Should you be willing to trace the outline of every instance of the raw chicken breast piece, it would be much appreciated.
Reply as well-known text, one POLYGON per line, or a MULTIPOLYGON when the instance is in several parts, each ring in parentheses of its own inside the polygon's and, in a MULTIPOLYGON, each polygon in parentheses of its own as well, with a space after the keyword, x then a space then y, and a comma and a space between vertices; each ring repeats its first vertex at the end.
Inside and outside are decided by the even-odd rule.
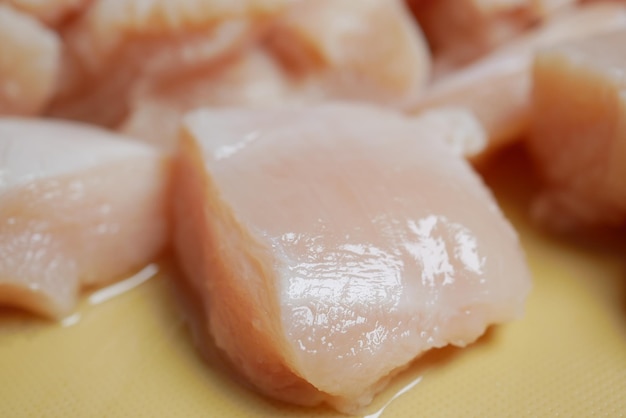
POLYGON ((267 23, 289 0, 259 0, 217 1, 135 0, 122 2, 118 0, 96 0, 83 16, 65 30, 64 35, 68 49, 61 90, 48 111, 51 116, 73 119, 116 128, 127 116, 130 97, 138 86, 194 69, 208 68, 238 53, 246 46, 254 42, 267 23))
POLYGON ((291 100, 297 100, 293 93, 295 88, 279 65, 262 48, 253 48, 228 61, 213 67, 209 71, 202 69, 160 80, 136 92, 132 100, 131 113, 120 129, 124 133, 151 143, 168 150, 176 149, 181 118, 187 112, 200 107, 211 106, 228 106, 261 107, 274 105, 291 100))
POLYGON ((476 340, 488 326, 519 318, 530 286, 529 273, 514 230, 503 217, 490 193, 465 161, 442 142, 447 133, 389 111, 366 106, 337 104, 312 107, 264 110, 198 110, 185 117, 175 179, 175 244, 177 255, 189 281, 203 299, 211 335, 239 371, 262 393, 289 402, 308 405, 324 402, 344 412, 354 412, 371 401, 393 375, 425 351, 450 344, 464 346, 476 340))
MULTIPOLYGON (((319 48, 310 52, 311 56, 285 66, 281 65, 263 44, 245 50, 237 56, 211 67, 184 73, 180 72, 144 85, 133 94, 130 117, 122 124, 120 131, 173 150, 177 142, 180 118, 183 114, 196 108, 210 106, 268 107, 289 103, 296 105, 346 97, 357 98, 343 87, 351 89, 360 78, 354 65, 359 60, 363 60, 362 71, 366 71, 365 61, 375 60, 371 50, 355 43, 365 43, 366 37, 378 36, 375 27, 369 27, 368 22, 374 18, 371 5, 360 4, 357 9, 363 13, 355 13, 354 3, 344 2, 335 2, 329 5, 318 3, 297 4, 294 16, 301 17, 306 7, 312 7, 323 18, 331 20, 348 15, 355 20, 354 26, 369 28, 357 41, 350 43, 350 31, 335 31, 329 39, 312 39, 320 33, 311 33, 309 48, 319 48), (328 82, 329 77, 336 77, 337 84, 328 82), (344 54, 347 48, 353 48, 349 54, 344 54), (334 11, 338 12, 336 17, 329 14, 334 11), (338 39, 347 39, 341 42, 333 42, 338 39), (337 75, 345 72, 345 77, 337 75), (352 64, 345 59, 352 59, 352 64), (311 72, 307 77, 302 75, 311 72)), ((284 21, 270 36, 271 49, 290 55, 289 51, 282 50, 286 45, 275 44, 278 33, 295 49, 296 41, 288 39, 284 21)), ((402 68, 412 73, 415 69, 402 63, 405 58, 396 53, 384 70, 390 76, 393 67, 402 68)), ((385 4, 383 8, 396 20, 400 16, 390 2, 385 4)), ((373 81, 373 77, 363 78, 358 90, 363 93, 373 81)), ((395 94, 397 100, 407 92, 400 89, 401 81, 395 94)), ((380 64, 369 63, 370 69, 381 70, 380 64)), ((407 35, 406 26, 401 26, 399 34, 407 35)), ((467 112, 460 112, 458 118, 468 118, 467 112)), ((415 78, 415 74, 407 74, 407 78, 415 78)), ((474 142, 474 150, 482 145, 474 142)), ((381 74, 380 80, 384 80, 386 76, 381 74)))
POLYGON ((518 36, 536 24, 566 9, 576 3, 577 0, 407 0, 413 12, 423 29, 434 52, 434 74, 436 78, 447 75, 452 71, 477 59, 518 36))
POLYGON ((310 90, 319 90, 318 96, 338 99, 365 100, 394 105, 402 104, 421 90, 430 75, 430 55, 427 44, 419 28, 413 21, 401 0, 317 0, 296 2, 273 27, 268 42, 286 67, 310 84, 310 90))
POLYGON ((71 124, 30 119, 6 118, 0 120, 0 258, 0 303, 21 307, 55 319, 71 312, 80 287, 106 284, 145 266, 165 248, 168 228, 167 205, 169 164, 160 153, 147 146, 98 129, 71 124))
MULTIPOLYGON (((184 114, 193 109, 208 106, 216 107, 223 106, 227 107, 262 108, 282 106, 288 103, 293 106, 302 106, 317 100, 306 87, 288 78, 281 69, 264 50, 258 48, 249 51, 211 73, 189 74, 153 85, 147 90, 140 93, 135 101, 131 115, 121 128, 122 132, 154 144, 166 150, 176 150, 181 119, 184 114)), ((451 108, 435 108, 421 113, 418 119, 420 124, 428 124, 430 129, 448 133, 441 138, 450 145, 456 153, 470 158, 482 152, 487 144, 486 133, 477 119, 465 108, 451 108)))
POLYGON ((424 93, 414 108, 415 112, 442 106, 452 106, 465 107, 472 111, 487 131, 489 144, 478 158, 483 158, 487 155, 520 138, 527 131, 529 124, 531 76, 532 61, 536 50, 568 40, 577 39, 626 27, 626 6, 615 3, 598 3, 584 6, 558 16, 545 25, 511 43, 482 60, 435 83, 424 93))
POLYGON ((530 9, 531 13, 540 18, 544 18, 549 17, 557 13, 576 5, 581 0, 532 0, 530 3, 530 9))
POLYGON ((61 44, 57 34, 43 26, 31 16, 18 11, 7 5, 0 4, 0 115, 30 115, 38 113, 50 99, 54 91, 60 69, 60 56, 61 44))
POLYGON ((17 9, 21 10, 35 17, 44 23, 49 25, 56 26, 62 23, 68 17, 84 9, 93 0, 0 0, 0 3, 8 3, 12 5, 17 9))
POLYGON ((436 57, 436 74, 444 74, 485 54, 491 50, 516 36, 530 25, 524 13, 524 9, 529 6, 531 0, 490 0, 486 1, 472 0, 409 0, 412 11, 423 30, 436 57))
POLYGON ((618 31, 568 43, 538 53, 533 69, 532 134, 528 143, 538 170, 545 181, 545 191, 535 200, 533 209, 535 217, 558 229, 594 226, 621 226, 626 224, 626 28, 618 31))
POLYGON ((295 2, 273 27, 268 36, 259 38, 259 44, 244 50, 237 55, 212 66, 186 71, 180 71, 144 84, 133 92, 129 116, 121 126, 121 131, 171 149, 176 145, 180 115, 199 107, 215 106, 269 107, 280 103, 311 103, 334 99, 368 100, 390 104, 401 104, 414 95, 424 83, 428 73, 429 57, 419 30, 412 24, 398 1, 376 0, 363 2, 341 1, 295 2))
POLYGON ((176 35, 200 32, 221 22, 246 18, 264 18, 271 17, 284 8, 290 0, 240 0, 232 1, 162 0, 134 0, 122 2, 118 0, 96 0, 73 30, 87 39, 80 40, 72 39, 80 48, 87 65, 95 67, 105 64, 117 51, 124 44, 142 37, 157 37, 161 35, 176 35))

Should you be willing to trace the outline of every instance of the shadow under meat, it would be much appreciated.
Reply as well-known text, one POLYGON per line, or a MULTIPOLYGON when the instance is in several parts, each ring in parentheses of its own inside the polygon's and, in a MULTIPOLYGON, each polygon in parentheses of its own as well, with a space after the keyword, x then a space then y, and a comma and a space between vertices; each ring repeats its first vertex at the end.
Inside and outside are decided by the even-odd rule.
POLYGON ((521 234, 523 244, 525 235, 531 235, 569 254, 570 258, 587 261, 588 272, 583 278, 590 289, 600 288, 603 303, 618 315, 622 329, 626 331, 626 225, 619 227, 598 227, 578 229, 567 232, 557 232, 535 222, 530 215, 530 209, 533 198, 541 189, 541 181, 537 174, 532 161, 522 142, 500 151, 497 157, 477 167, 485 182, 494 193, 504 212, 521 234), (613 270, 608 269, 609 264, 614 266, 613 270), (596 283, 601 279, 605 283, 596 283))
POLYGON ((0 309, 0 337, 6 334, 11 334, 17 332, 23 333, 29 330, 35 330, 40 328, 57 324, 57 321, 45 317, 17 307, 2 306, 0 309))

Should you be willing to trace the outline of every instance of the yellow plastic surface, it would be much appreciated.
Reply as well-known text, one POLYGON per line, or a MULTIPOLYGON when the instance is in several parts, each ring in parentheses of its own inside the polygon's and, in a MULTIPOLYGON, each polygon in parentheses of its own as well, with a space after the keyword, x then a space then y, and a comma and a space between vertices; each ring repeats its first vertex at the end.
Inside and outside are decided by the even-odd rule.
MULTIPOLYGON (((493 329, 477 343, 467 349, 443 349, 429 353, 396 379, 365 413, 373 416, 392 417, 549 417, 626 416, 626 238, 612 244, 574 244, 552 238, 531 227, 524 215, 531 185, 526 178, 529 168, 523 160, 510 154, 487 174, 508 215, 519 229, 535 278, 525 317, 520 321, 493 329)), ((245 389, 208 365, 197 354, 165 275, 161 274, 117 297, 95 304, 86 297, 75 316, 62 326, 11 311, 0 311, 0 417, 333 417, 339 415, 325 409, 310 409, 291 407, 267 400, 245 389)))

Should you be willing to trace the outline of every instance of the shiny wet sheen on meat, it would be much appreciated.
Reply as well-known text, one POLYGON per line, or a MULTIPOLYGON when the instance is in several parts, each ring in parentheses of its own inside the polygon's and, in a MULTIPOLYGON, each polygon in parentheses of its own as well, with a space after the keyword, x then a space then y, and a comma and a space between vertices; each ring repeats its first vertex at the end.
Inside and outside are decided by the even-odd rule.
POLYGON ((227 354, 241 373, 261 392, 289 402, 307 404, 325 402, 346 413, 368 404, 392 375, 428 349, 451 344, 463 346, 472 342, 490 326, 520 317, 529 288, 529 274, 514 231, 501 214, 492 196, 464 160, 444 144, 445 131, 371 106, 339 105, 267 110, 199 110, 186 117, 175 183, 175 244, 184 272, 204 300, 211 332, 218 346, 227 354))

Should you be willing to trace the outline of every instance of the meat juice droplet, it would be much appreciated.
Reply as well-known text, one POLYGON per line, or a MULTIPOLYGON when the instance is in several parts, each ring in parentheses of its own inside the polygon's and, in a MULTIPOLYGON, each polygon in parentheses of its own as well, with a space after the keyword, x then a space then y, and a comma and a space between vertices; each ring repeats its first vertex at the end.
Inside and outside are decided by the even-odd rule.
POLYGON ((80 312, 74 312, 74 313, 64 318, 60 321, 60 326, 64 328, 70 327, 80 322, 81 316, 80 312))
POLYGON ((396 400, 406 393, 413 389, 416 385, 422 381, 423 376, 419 376, 407 384, 395 393, 380 409, 375 412, 371 414, 366 415, 362 418, 381 418, 386 409, 396 400))
MULTIPOLYGON (((87 299, 90 305, 97 305, 122 295, 134 289, 157 275, 160 267, 156 264, 149 264, 137 273, 125 279, 106 287, 100 289, 88 296, 87 299)), ((82 317, 82 312, 75 311, 59 321, 59 325, 64 328, 73 326, 79 323, 82 317)))
POLYGON ((115 283, 110 286, 100 289, 89 296, 88 301, 93 305, 99 304, 121 295, 137 287, 156 275, 159 271, 159 268, 157 264, 150 264, 134 275, 124 280, 115 283))

